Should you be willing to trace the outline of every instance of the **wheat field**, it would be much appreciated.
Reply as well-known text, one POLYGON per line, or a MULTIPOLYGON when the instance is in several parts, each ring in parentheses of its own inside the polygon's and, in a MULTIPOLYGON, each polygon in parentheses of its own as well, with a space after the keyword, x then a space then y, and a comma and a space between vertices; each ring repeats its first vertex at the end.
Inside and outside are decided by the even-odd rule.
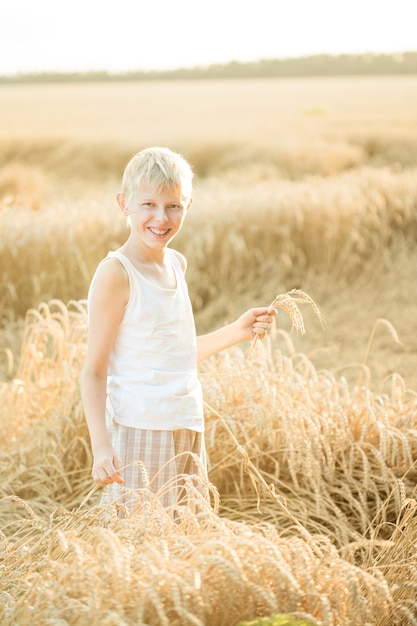
POLYGON ((0 621, 1 625, 214 626, 262 625, 391 626, 417 624, 417 490, 417 339, 417 77, 363 78, 1 86, 0 114, 0 418, 2 437, 0 452, 0 621), (309 294, 326 318, 323 327, 311 307, 300 305, 305 334, 295 332, 289 315, 280 308, 273 331, 264 341, 231 349, 207 360, 199 367, 204 393, 210 483, 198 476, 187 485, 187 507, 165 511, 149 488, 138 495, 134 513, 120 519, 116 507, 99 505, 100 491, 90 480, 91 454, 77 380, 84 359, 87 324, 85 297, 94 268, 107 251, 120 245, 128 233, 114 201, 122 168, 133 152, 149 144, 163 144, 182 152, 191 161, 196 175, 193 205, 176 245, 188 258, 187 278, 199 333, 230 321, 246 307, 272 302, 276 295, 297 289, 309 294))

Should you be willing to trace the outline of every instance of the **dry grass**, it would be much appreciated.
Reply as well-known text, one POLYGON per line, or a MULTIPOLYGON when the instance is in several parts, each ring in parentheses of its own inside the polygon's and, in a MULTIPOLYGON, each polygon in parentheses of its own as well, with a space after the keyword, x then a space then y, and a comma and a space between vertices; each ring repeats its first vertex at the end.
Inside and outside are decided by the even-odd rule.
POLYGON ((376 396, 365 386, 350 389, 345 380, 317 371, 304 355, 286 355, 268 343, 259 343, 249 360, 238 348, 207 360, 201 373, 207 406, 207 443, 212 484, 209 500, 190 485, 188 508, 178 510, 175 517, 163 510, 151 493, 144 489, 133 515, 121 520, 115 508, 99 506, 89 474, 91 459, 76 379, 84 357, 86 325, 85 302, 63 303, 55 300, 27 313, 18 378, 1 387, 1 426, 6 445, 0 455, 2 477, 0 520, 2 530, 1 623, 7 625, 33 623, 180 625, 228 626, 258 615, 282 613, 303 614, 325 626, 356 624, 383 625, 406 624, 407 615, 415 615, 415 492, 417 442, 416 395, 407 392, 398 377, 392 381, 391 394, 376 396), (216 492, 220 492, 220 518, 216 511, 216 492))

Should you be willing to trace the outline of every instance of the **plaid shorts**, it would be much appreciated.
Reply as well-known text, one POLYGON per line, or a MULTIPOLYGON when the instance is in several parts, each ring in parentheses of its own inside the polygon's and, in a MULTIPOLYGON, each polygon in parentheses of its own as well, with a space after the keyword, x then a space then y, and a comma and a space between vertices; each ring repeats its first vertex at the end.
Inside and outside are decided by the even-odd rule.
POLYGON ((122 461, 122 467, 121 474, 124 481, 124 485, 113 483, 107 486, 102 499, 103 504, 116 501, 130 508, 129 503, 135 502, 134 491, 147 488, 156 493, 162 505, 168 507, 176 504, 180 501, 183 490, 184 480, 181 476, 188 475, 198 475, 207 481, 207 464, 204 437, 204 433, 183 429, 171 431, 138 429, 124 426, 117 423, 110 414, 106 414, 107 426, 115 451, 122 461))

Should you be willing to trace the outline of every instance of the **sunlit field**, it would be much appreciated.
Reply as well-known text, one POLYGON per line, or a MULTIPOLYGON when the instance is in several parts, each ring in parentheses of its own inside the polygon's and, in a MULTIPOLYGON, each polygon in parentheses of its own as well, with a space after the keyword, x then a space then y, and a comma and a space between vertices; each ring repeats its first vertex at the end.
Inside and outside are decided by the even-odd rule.
POLYGON ((2 444, 0 451, 0 621, 1 625, 218 626, 299 624, 383 626, 417 624, 417 492, 417 77, 259 80, 0 86, 0 417, 2 444), (255 347, 243 345, 206 360, 200 371, 205 397, 210 485, 199 477, 188 486, 187 507, 164 511, 150 490, 143 490, 133 515, 118 518, 116 505, 104 507, 89 475, 92 461, 77 380, 85 356, 87 288, 99 259, 122 243, 129 232, 114 200, 124 165, 133 153, 147 145, 166 145, 183 153, 195 170, 195 195, 184 229, 173 244, 188 257, 187 275, 198 331, 204 333, 232 319, 247 307, 272 303, 276 295, 300 288, 315 300, 326 320, 322 326, 311 307, 300 305, 306 333, 297 333, 288 314, 280 309, 272 333, 255 347))

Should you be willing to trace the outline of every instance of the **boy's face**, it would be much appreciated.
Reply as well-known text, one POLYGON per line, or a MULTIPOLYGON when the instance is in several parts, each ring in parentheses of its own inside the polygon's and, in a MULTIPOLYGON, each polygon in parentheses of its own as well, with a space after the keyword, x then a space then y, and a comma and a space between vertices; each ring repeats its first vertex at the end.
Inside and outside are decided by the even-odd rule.
POLYGON ((152 248, 161 248, 166 247, 179 231, 182 226, 192 199, 186 200, 181 196, 181 189, 169 189, 157 190, 151 185, 146 185, 133 189, 129 195, 118 194, 117 200, 124 215, 129 216, 133 234, 140 239, 142 243, 152 248))

